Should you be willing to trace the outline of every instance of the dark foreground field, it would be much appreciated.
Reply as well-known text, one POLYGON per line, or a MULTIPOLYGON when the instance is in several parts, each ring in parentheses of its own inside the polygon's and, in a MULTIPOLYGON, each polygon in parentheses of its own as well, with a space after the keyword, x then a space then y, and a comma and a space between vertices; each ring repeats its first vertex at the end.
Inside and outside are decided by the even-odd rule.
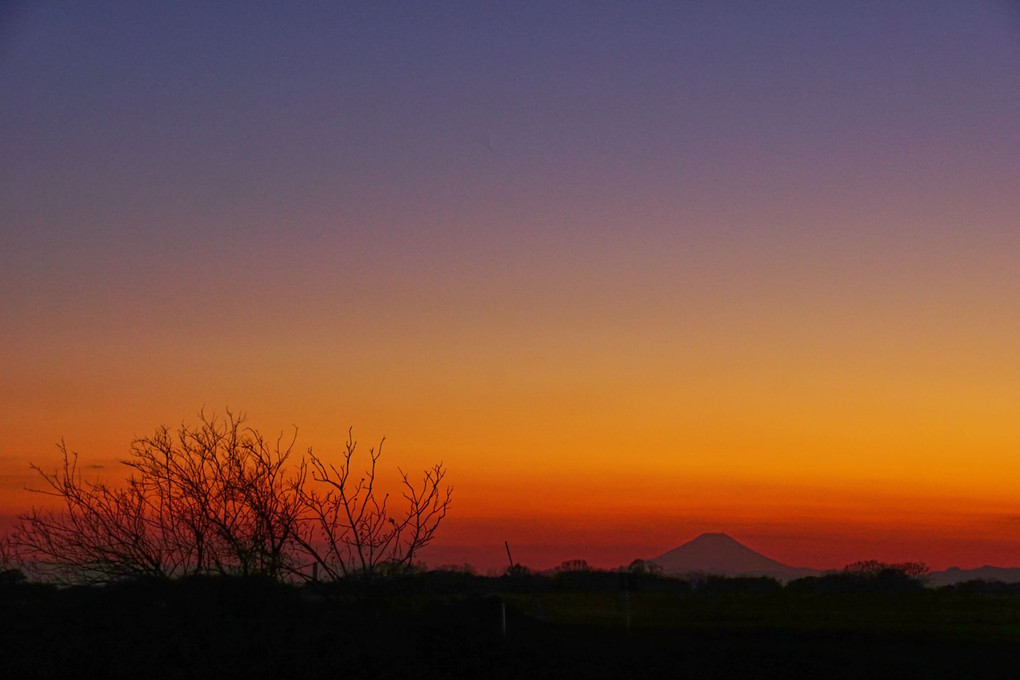
POLYGON ((853 592, 837 588, 782 588, 766 582, 717 581, 696 585, 658 580, 620 582, 615 575, 599 580, 485 578, 447 575, 414 577, 353 599, 344 587, 295 587, 241 579, 195 579, 179 582, 68 588, 19 584, 0 586, 0 678, 13 678, 635 678, 1012 678, 1020 671, 1020 597, 1009 589, 984 586, 937 590, 868 590, 853 592))

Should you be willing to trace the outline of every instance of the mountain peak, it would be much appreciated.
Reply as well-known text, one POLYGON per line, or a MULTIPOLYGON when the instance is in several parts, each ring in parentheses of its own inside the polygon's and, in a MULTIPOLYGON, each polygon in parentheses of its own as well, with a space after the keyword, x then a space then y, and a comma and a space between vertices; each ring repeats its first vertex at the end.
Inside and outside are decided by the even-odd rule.
POLYGON ((675 574, 701 573, 728 576, 769 576, 782 580, 786 580, 812 574, 812 570, 795 568, 781 563, 751 549, 725 533, 717 532, 711 532, 702 534, 678 547, 650 560, 663 567, 665 572, 675 574))
POLYGON ((714 540, 712 541, 722 540, 731 541, 735 543, 740 543, 726 533, 718 532, 704 532, 688 543, 692 543, 699 541, 714 540))

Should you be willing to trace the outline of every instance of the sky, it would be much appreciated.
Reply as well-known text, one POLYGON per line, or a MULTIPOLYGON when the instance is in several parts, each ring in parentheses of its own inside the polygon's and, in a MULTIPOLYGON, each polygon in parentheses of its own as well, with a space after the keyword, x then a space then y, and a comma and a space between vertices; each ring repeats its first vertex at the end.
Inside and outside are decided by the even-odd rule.
POLYGON ((0 15, 0 514, 8 519, 40 501, 30 463, 55 468, 61 439, 100 475, 115 477, 133 439, 229 406, 266 433, 298 429, 298 442, 326 456, 339 451, 350 427, 363 448, 386 438, 384 462, 412 471, 443 461, 455 501, 428 555, 429 562, 502 566, 508 540, 516 560, 542 569, 576 557, 607 568, 660 554, 706 531, 722 531, 789 565, 829 568, 864 559, 925 561, 934 567, 1020 564, 1020 9, 1009 0, 870 2, 174 2, 99 1, 5 3, 0 15))

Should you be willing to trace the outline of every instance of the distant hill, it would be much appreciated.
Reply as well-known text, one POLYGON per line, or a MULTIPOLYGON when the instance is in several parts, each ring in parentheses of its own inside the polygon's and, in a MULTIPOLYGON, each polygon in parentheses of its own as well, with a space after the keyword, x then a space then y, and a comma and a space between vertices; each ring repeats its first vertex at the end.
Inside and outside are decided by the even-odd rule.
POLYGON ((749 548, 724 533, 705 533, 692 540, 649 561, 662 567, 665 573, 675 575, 699 574, 729 576, 768 576, 784 582, 795 579, 820 574, 816 570, 789 566, 776 561, 749 548))
POLYGON ((943 571, 933 572, 926 579, 929 584, 936 587, 969 581, 979 580, 984 581, 996 581, 1006 583, 1020 583, 1020 568, 1010 568, 986 566, 974 569, 964 569, 953 567, 943 571))

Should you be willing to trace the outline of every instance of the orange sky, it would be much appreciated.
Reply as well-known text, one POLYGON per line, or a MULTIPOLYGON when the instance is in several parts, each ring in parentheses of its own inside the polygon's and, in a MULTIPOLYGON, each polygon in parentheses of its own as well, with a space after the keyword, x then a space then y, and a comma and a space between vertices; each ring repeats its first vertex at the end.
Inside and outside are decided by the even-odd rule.
MULTIPOLYGON (((320 453, 337 450, 350 423, 363 447, 386 435, 388 462, 413 470, 443 460, 455 489, 455 506, 430 559, 442 562, 476 562, 481 568, 502 563, 502 540, 509 540, 521 558, 546 567, 576 556, 607 567, 660 553, 704 531, 725 531, 780 560, 808 566, 831 567, 859 559, 922 560, 936 566, 1020 563, 1020 545, 1013 534, 1020 509, 1014 487, 1020 431, 1002 407, 962 408, 933 388, 896 395, 891 378, 863 380, 889 386, 888 393, 833 379, 840 389, 817 386, 802 378, 755 376, 711 387, 667 386, 657 370, 610 378, 613 388, 603 393, 582 373, 556 380, 523 371, 507 377, 499 391, 444 384, 444 376, 409 367, 386 389, 353 375, 342 383, 350 389, 321 388, 300 374, 236 390, 212 390, 226 404, 244 395, 276 418, 249 411, 253 423, 270 432, 299 424, 300 445, 313 445, 320 453), (323 404, 331 399, 350 419, 343 421, 323 404)), ((185 386, 167 390, 177 401, 142 397, 122 408, 116 402, 144 378, 129 370, 102 387, 68 385, 45 417, 10 419, 3 461, 5 510, 9 513, 33 500, 16 488, 26 483, 27 460, 56 465, 55 441, 62 437, 90 463, 107 466, 94 474, 111 474, 133 437, 146 434, 159 422, 194 421, 185 386), (91 400, 72 396, 92 392, 91 400)))

